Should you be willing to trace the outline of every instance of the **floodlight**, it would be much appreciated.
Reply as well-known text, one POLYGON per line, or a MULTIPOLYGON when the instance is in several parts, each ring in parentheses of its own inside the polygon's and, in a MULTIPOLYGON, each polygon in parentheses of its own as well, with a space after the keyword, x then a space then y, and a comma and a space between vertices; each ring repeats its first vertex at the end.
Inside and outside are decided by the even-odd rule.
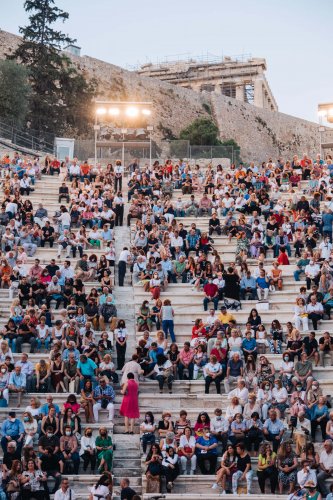
POLYGON ((120 112, 119 108, 115 108, 115 107, 113 108, 109 108, 109 110, 108 110, 110 115, 113 116, 117 116, 121 113, 120 112))
POLYGON ((106 114, 107 110, 106 109, 101 107, 102 108, 97 108, 96 110, 96 114, 98 115, 102 115, 106 114))
POLYGON ((138 109, 139 108, 133 107, 128 107, 126 110, 126 115, 129 117, 133 117, 131 118, 137 117, 139 112, 138 109))
POLYGON ((151 110, 147 109, 143 109, 142 112, 142 114, 146 116, 150 116, 151 114, 151 110))

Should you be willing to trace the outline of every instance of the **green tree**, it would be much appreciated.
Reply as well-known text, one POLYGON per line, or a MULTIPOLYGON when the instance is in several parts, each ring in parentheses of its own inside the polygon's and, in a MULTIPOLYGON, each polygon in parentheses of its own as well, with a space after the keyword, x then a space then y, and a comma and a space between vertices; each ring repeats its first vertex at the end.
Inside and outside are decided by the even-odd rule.
POLYGON ((28 74, 27 69, 23 66, 18 65, 15 61, 4 60, 0 62, 0 119, 10 123, 12 125, 19 127, 23 125, 28 112, 28 103, 31 87, 28 81, 28 74))
POLYGON ((217 126, 211 119, 207 118, 198 118, 187 127, 180 132, 180 139, 189 140, 191 145, 217 145, 221 144, 219 137, 219 130, 217 126))
POLYGON ((53 0, 25 0, 24 7, 29 14, 29 25, 19 28, 24 40, 10 58, 16 58, 28 68, 32 91, 29 103, 29 118, 31 122, 31 128, 41 131, 51 132, 57 134, 62 133, 66 130, 68 117, 72 117, 71 126, 80 127, 73 118, 75 107, 79 116, 81 112, 81 104, 91 100, 94 90, 77 71, 70 60, 61 50, 64 46, 76 42, 72 38, 53 27, 55 23, 64 22, 68 17, 68 13, 56 7, 53 0))

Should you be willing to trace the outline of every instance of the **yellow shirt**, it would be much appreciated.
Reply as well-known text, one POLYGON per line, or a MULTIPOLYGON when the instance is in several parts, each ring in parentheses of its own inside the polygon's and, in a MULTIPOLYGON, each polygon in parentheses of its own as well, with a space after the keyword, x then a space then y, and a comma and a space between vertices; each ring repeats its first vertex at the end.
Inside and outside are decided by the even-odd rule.
POLYGON ((234 320, 235 320, 234 316, 231 313, 227 312, 224 314, 220 313, 218 317, 218 320, 225 324, 229 323, 229 321, 234 320))

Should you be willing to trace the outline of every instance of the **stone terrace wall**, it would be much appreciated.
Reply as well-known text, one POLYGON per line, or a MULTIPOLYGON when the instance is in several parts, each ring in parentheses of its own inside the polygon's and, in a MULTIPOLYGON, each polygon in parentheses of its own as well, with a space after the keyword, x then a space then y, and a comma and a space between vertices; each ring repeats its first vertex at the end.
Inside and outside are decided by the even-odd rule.
POLYGON ((293 154, 301 155, 307 153, 313 156, 319 152, 320 141, 318 128, 318 124, 304 120, 279 112, 272 112, 223 96, 212 94, 211 101, 215 119, 218 125, 222 139, 235 138, 241 148, 241 159, 248 161, 252 160, 261 161, 272 155, 273 159, 280 155, 286 158, 293 154))
MULTIPOLYGON (((210 107, 219 128, 222 139, 234 139, 241 146, 241 156, 243 160, 248 161, 252 160, 261 161, 269 156, 275 158, 279 155, 286 157, 293 153, 301 154, 305 152, 313 155, 319 151, 319 133, 317 124, 303 120, 278 112, 272 112, 243 103, 234 99, 212 93, 199 93, 146 77, 141 76, 113 65, 88 56, 76 57, 72 56, 72 60, 88 79, 96 78, 98 85, 99 97, 103 99, 152 101, 154 109, 152 120, 154 127, 154 140, 163 148, 163 139, 170 131, 176 138, 181 130, 197 118, 210 116, 207 111, 210 107)), ((20 37, 0 30, 0 59, 5 58, 5 54, 15 50, 20 41, 20 37)))

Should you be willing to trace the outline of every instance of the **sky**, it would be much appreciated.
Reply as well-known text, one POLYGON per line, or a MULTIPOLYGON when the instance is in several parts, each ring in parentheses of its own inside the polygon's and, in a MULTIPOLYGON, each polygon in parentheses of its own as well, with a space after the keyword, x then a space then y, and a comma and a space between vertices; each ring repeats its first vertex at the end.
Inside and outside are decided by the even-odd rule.
MULTIPOLYGON (((331 25, 333 17, 333 0, 142 0, 138 3, 134 0, 55 0, 56 5, 69 13, 69 19, 60 28, 77 40, 77 44, 82 47, 82 53, 130 69, 140 63, 179 59, 198 56, 219 57, 245 54, 266 59, 268 69, 266 75, 280 111, 313 121, 317 121, 317 103, 333 102, 333 38, 331 34, 331 25)), ((24 0, 0 0, 1 13, 0 28, 18 34, 18 28, 27 24, 28 18, 23 8, 24 0)))

